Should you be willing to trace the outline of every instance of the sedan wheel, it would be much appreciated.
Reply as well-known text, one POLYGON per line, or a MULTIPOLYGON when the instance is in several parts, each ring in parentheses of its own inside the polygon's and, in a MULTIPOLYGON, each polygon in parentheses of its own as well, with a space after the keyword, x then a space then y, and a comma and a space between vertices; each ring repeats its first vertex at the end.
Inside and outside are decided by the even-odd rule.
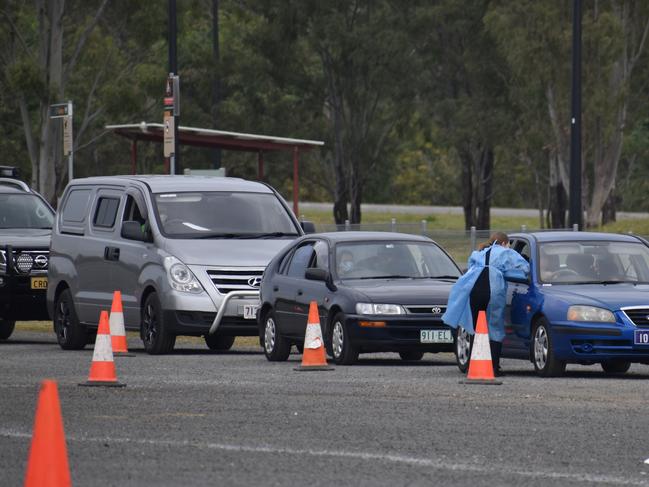
POLYGON ((414 351, 409 351, 405 352, 399 352, 399 354, 400 358, 404 361, 418 361, 422 359, 424 354, 424 352, 414 351))
POLYGON ((566 362, 557 359, 552 345, 552 340, 549 331, 549 325, 546 319, 540 319, 537 323, 532 344, 532 357, 535 369, 538 375, 544 377, 561 376, 565 370, 566 362))
POLYGON ((462 327, 458 327, 455 336, 455 344, 454 349, 456 357, 456 362, 460 371, 463 373, 467 372, 469 367, 471 346, 470 336, 466 330, 462 327))
POLYGON ((610 361, 602 362, 601 366, 603 370, 606 374, 623 374, 629 370, 631 363, 627 361, 619 360, 612 360, 610 361))
POLYGON ((276 318, 273 312, 270 311, 266 314, 264 322, 263 345, 265 356, 270 361, 285 361, 289 358, 291 344, 286 338, 282 336, 278 328, 276 318))
POLYGON ((335 363, 339 365, 351 365, 357 361, 360 350, 351 343, 345 324, 345 317, 342 313, 338 313, 333 320, 333 324, 331 328, 331 345, 332 355, 335 363))

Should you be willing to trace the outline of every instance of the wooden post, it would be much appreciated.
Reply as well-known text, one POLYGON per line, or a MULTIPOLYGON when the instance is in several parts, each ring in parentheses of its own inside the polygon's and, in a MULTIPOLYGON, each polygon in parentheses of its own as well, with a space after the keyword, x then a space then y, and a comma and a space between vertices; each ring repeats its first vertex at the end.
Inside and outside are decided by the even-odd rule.
POLYGON ((259 181, 263 181, 264 177, 264 165, 263 152, 259 150, 258 155, 258 179, 259 181))
POLYGON ((131 143, 131 174, 136 176, 137 172, 137 140, 138 139, 134 138, 131 143))

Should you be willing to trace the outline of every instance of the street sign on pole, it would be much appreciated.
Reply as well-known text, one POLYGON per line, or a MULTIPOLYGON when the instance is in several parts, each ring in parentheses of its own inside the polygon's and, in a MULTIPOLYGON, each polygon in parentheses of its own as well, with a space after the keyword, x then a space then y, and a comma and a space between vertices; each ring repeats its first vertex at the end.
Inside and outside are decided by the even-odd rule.
POLYGON ((50 118, 54 119, 55 118, 62 118, 71 115, 68 111, 70 106, 69 107, 69 103, 63 103, 57 104, 50 105, 50 118))
POLYGON ((69 181, 73 179, 73 159, 74 155, 73 136, 73 105, 71 100, 66 103, 62 103, 50 105, 50 119, 63 118, 63 154, 68 157, 68 179, 69 181))
POLYGON ((163 135, 164 157, 172 157, 175 151, 174 136, 174 118, 169 112, 165 112, 164 121, 164 131, 163 135))
POLYGON ((65 156, 69 156, 72 152, 73 147, 73 139, 72 118, 69 116, 64 116, 63 119, 63 152, 65 156))

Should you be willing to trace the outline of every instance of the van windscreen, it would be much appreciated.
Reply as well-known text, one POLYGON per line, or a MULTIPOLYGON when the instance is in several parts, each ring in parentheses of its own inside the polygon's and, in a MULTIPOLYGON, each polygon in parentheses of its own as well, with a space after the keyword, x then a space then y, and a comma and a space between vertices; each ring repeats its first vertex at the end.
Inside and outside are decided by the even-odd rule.
POLYGON ((177 238, 266 238, 298 235, 298 230, 284 207, 273 193, 228 192, 181 192, 155 194, 157 219, 164 234, 177 238))

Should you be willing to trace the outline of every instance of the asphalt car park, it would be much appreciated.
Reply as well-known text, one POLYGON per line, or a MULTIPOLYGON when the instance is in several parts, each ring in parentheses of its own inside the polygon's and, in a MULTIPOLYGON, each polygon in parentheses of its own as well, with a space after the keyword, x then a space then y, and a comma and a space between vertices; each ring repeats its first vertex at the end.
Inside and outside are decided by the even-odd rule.
POLYGON ((57 379, 73 483, 86 486, 135 485, 458 485, 486 486, 501 485, 649 485, 649 444, 646 439, 649 366, 633 364, 625 376, 609 377, 599 368, 568 364, 564 377, 549 379, 538 378, 530 364, 519 360, 503 359, 503 386, 462 385, 453 354, 426 354, 419 363, 403 362, 396 353, 363 354, 354 367, 338 366, 327 372, 296 372, 301 356, 292 352, 287 362, 269 363, 257 344, 236 342, 231 351, 215 355, 197 338, 165 356, 148 356, 137 337, 130 337, 129 348, 137 356, 115 358, 119 380, 128 384, 125 388, 84 388, 77 385, 86 379, 93 350, 62 351, 52 332, 33 332, 19 325, 10 340, 0 343, 0 458, 3 485, 20 485, 24 476, 39 384, 44 377, 57 379))

